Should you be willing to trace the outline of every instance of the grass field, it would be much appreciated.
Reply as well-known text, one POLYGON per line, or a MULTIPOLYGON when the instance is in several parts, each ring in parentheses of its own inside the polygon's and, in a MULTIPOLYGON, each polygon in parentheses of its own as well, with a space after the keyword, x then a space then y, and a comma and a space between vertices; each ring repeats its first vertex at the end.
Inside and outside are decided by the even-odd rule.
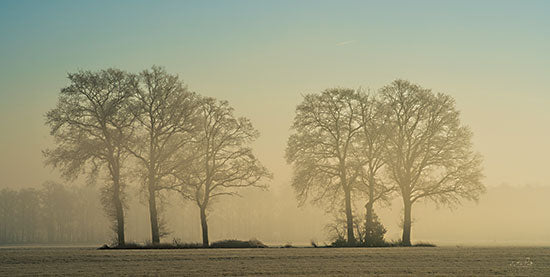
POLYGON ((475 247, 397 248, 304 248, 230 249, 147 250, 97 250, 93 248, 61 247, 9 247, 0 248, 0 276, 35 275, 130 275, 134 276, 153 275, 204 276, 252 276, 265 275, 288 276, 356 276, 360 275, 381 276, 408 276, 412 275, 457 276, 550 276, 550 248, 534 247, 499 247, 487 248, 475 247))

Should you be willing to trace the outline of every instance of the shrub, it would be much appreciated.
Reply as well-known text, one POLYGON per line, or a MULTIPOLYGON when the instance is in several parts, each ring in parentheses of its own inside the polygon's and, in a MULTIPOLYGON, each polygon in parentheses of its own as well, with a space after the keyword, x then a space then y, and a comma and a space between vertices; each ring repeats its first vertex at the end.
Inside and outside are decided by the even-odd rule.
POLYGON ((400 239, 396 239, 398 240, 392 240, 388 242, 387 241, 385 247, 399 247, 403 246, 402 240, 400 239))
POLYGON ((260 241, 258 240, 240 241, 242 240, 221 240, 223 241, 218 241, 214 242, 209 246, 212 248, 267 248, 267 246, 260 241))
POLYGON ((371 226, 367 226, 363 216, 356 215, 353 220, 353 224, 356 237, 359 241, 349 244, 345 238, 347 224, 345 218, 341 217, 339 213, 335 218, 335 221, 325 227, 330 235, 333 242, 329 245, 333 247, 359 247, 363 246, 372 247, 386 247, 388 243, 385 241, 384 236, 387 231, 386 229, 380 221, 378 216, 374 213, 373 214, 372 222, 371 226))
POLYGON ((344 247, 349 246, 347 240, 343 237, 339 237, 334 241, 332 242, 330 246, 333 247, 344 247))
POLYGON ((148 242, 144 244, 134 243, 136 242, 130 242, 123 245, 117 245, 109 246, 105 244, 97 249, 107 249, 162 249, 189 249, 202 248, 202 244, 198 243, 182 243, 178 241, 171 244, 169 243, 152 244, 148 242))
POLYGON ((371 225, 369 226, 365 226, 365 233, 364 242, 365 246, 376 247, 384 246, 387 244, 384 238, 384 236, 387 231, 383 224, 379 221, 379 217, 374 212, 373 214, 373 221, 371 225))

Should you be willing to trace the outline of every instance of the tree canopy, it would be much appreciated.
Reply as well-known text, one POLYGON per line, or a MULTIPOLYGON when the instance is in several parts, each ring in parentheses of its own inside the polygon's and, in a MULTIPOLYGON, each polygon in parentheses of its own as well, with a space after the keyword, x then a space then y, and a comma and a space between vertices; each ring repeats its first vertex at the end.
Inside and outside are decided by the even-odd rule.
POLYGON ((403 199, 404 207, 403 236, 402 240, 405 245, 410 245, 411 211, 412 204, 423 199, 428 199, 441 204, 456 204, 462 199, 477 200, 480 193, 485 191, 482 181, 481 156, 472 150, 472 134, 468 127, 464 126, 460 123, 460 114, 455 105, 454 99, 447 95, 440 93, 436 93, 404 80, 397 80, 381 90, 382 98, 388 110, 387 117, 387 123, 393 126, 394 130, 387 143, 387 162, 390 179, 399 187, 399 192, 403 199))
POLYGON ((238 194, 239 189, 247 187, 254 187, 267 188, 266 184, 261 182, 264 179, 270 179, 271 175, 253 154, 249 144, 259 136, 259 132, 254 128, 249 120, 243 117, 237 118, 233 115, 233 110, 226 101, 220 101, 208 97, 202 98, 199 113, 200 123, 193 135, 194 144, 192 151, 183 151, 180 156, 184 162, 179 163, 180 166, 173 171, 173 175, 177 180, 177 184, 174 188, 180 192, 184 197, 196 203, 200 210, 201 223, 203 234, 203 245, 208 246, 207 208, 211 207, 211 202, 222 196, 229 196, 238 194))
POLYGON ((129 110, 128 101, 137 86, 137 80, 136 76, 117 69, 109 69, 96 72, 84 71, 69 74, 70 85, 62 89, 58 99, 57 106, 46 114, 46 123, 50 128, 50 132, 55 140, 55 146, 44 151, 46 163, 60 169, 64 176, 68 179, 73 179, 86 172, 91 180, 95 180, 100 172, 107 176, 106 183, 103 187, 103 201, 106 211, 114 220, 114 228, 117 233, 117 240, 119 244, 125 244, 124 231, 124 189, 126 184, 122 175, 123 164, 127 156, 126 147, 131 135, 131 127, 134 121, 129 110))

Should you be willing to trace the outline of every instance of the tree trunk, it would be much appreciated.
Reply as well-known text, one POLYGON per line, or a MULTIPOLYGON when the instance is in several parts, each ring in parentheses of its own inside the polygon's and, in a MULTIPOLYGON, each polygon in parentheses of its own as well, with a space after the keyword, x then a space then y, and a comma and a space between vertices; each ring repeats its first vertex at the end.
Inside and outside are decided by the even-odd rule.
POLYGON ((365 227, 365 244, 369 245, 369 242, 370 244, 372 239, 373 219, 373 201, 372 197, 369 196, 369 200, 365 206, 366 210, 365 227))
POLYGON ((121 193, 120 182, 120 173, 119 160, 111 159, 111 164, 113 184, 113 202, 115 209, 116 217, 117 245, 125 245, 124 222, 124 210, 123 205, 120 194, 121 193))
POLYGON ((117 224, 117 233, 118 245, 125 245, 124 223, 124 213, 122 205, 120 199, 117 199, 116 204, 117 224))
POLYGON ((116 215, 116 219, 117 223, 116 227, 117 233, 117 241, 118 245, 125 245, 124 222, 124 213, 123 206, 122 202, 120 198, 120 184, 118 176, 116 176, 114 182, 114 192, 113 199, 116 215))
POLYGON ((353 225, 353 219, 351 203, 351 192, 348 188, 345 191, 345 208, 347 224, 347 232, 348 244, 351 244, 350 245, 355 243, 355 239, 353 225))
POLYGON ((202 231, 202 232, 203 247, 208 247, 209 245, 208 232, 208 228, 206 216, 206 208, 200 207, 200 216, 202 231))
POLYGON ((374 189, 375 183, 374 174, 372 171, 370 172, 368 188, 369 190, 369 200, 365 206, 366 210, 365 227, 365 243, 368 245, 372 240, 373 218, 374 195, 374 189))
POLYGON ((156 181, 155 166, 158 166, 158 162, 156 158, 156 154, 154 146, 155 138, 154 134, 156 129, 154 123, 152 122, 150 135, 149 148, 149 161, 147 169, 148 169, 148 177, 147 181, 149 197, 149 212, 151 228, 152 244, 159 244, 160 240, 158 218, 156 203, 156 181))
POLYGON ((158 217, 156 203, 156 192, 155 187, 153 181, 153 180, 150 176, 149 181, 149 189, 149 207, 150 219, 151 227, 152 243, 155 244, 159 244, 160 242, 158 219, 158 217))
POLYGON ((403 246, 411 246, 411 214, 412 202, 408 199, 404 199, 404 214, 403 227, 402 242, 403 246))

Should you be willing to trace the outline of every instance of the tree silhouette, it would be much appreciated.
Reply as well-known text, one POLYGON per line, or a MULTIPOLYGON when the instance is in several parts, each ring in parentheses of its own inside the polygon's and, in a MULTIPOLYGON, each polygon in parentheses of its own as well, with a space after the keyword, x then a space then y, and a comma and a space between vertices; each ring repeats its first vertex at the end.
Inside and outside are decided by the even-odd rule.
POLYGON ((126 148, 133 119, 128 109, 128 100, 137 86, 137 81, 135 76, 116 69, 109 69, 96 72, 86 71, 68 74, 71 84, 61 90, 56 108, 49 111, 46 115, 46 123, 50 128, 50 132, 55 140, 55 147, 44 151, 47 164, 60 169, 66 179, 73 179, 85 172, 94 179, 100 170, 104 170, 109 177, 108 183, 103 187, 104 199, 104 205, 109 215, 115 219, 114 229, 117 233, 117 243, 122 246, 125 242, 124 231, 124 191, 125 185, 122 174, 123 163, 127 155, 126 148))
POLYGON ((349 244, 355 243, 352 208, 352 193, 355 189, 362 170, 361 158, 357 156, 356 141, 361 133, 362 125, 360 121, 359 96, 353 89, 327 89, 319 94, 309 94, 305 96, 303 102, 297 106, 295 119, 291 128, 296 132, 289 137, 286 153, 287 162, 293 165, 294 172, 292 184, 302 204, 311 195, 313 202, 323 205, 328 200, 329 206, 333 206, 341 200, 343 195, 347 227, 347 239, 349 244))
POLYGON ((384 170, 386 150, 386 144, 390 136, 391 126, 387 124, 385 115, 386 109, 377 96, 367 92, 368 93, 360 93, 359 109, 360 113, 359 118, 362 128, 359 136, 359 140, 358 154, 362 160, 364 166, 364 170, 359 181, 363 185, 358 187, 367 194, 368 200, 365 206, 366 211, 365 226, 365 240, 367 244, 376 244, 381 239, 370 235, 377 234, 378 226, 374 209, 374 204, 379 200, 389 201, 389 194, 393 192, 395 188, 387 184, 382 177, 381 171, 384 170))
POLYGON ((382 99, 387 106, 388 111, 386 121, 394 129, 387 143, 387 162, 390 179, 399 187, 398 191, 402 197, 404 206, 403 231, 402 241, 405 246, 411 245, 411 213, 412 205, 419 200, 426 199, 434 201, 440 204, 454 204, 459 202, 461 198, 476 200, 485 189, 481 182, 481 158, 479 154, 473 152, 471 140, 472 135, 471 131, 460 123, 459 113, 456 109, 454 101, 450 96, 428 90, 404 80, 397 80, 381 89, 382 99))
POLYGON ((139 162, 142 174, 142 179, 148 200, 152 240, 153 244, 159 244, 161 232, 159 226, 157 195, 165 186, 164 182, 176 165, 174 157, 178 150, 190 143, 190 132, 195 128, 194 115, 196 111, 196 98, 194 94, 188 91, 177 75, 172 75, 166 72, 163 68, 154 66, 151 70, 145 70, 139 75, 140 85, 135 91, 132 98, 132 112, 136 118, 135 135, 132 140, 129 150, 139 162))
POLYGON ((180 166, 174 170, 173 175, 179 183, 172 188, 177 190, 186 198, 196 203, 199 208, 202 232, 203 246, 209 246, 207 218, 207 211, 211 206, 213 201, 222 196, 236 195, 239 189, 247 187, 257 187, 266 188, 265 184, 259 183, 263 179, 268 179, 272 176, 253 154, 249 144, 255 140, 259 135, 247 118, 235 118, 233 110, 226 101, 219 101, 213 98, 203 98, 199 110, 200 122, 199 127, 193 134, 195 142, 193 150, 183 149, 180 153, 180 166))

